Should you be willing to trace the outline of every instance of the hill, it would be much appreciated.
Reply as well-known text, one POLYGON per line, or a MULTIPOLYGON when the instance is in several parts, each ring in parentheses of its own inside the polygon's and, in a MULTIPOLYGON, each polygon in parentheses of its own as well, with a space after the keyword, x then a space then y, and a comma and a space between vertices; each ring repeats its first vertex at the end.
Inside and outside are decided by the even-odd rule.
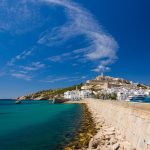
POLYGON ((54 97, 57 98, 62 98, 64 93, 64 92, 69 91, 77 89, 75 88, 81 89, 82 85, 82 83, 78 85, 74 85, 69 87, 63 88, 53 89, 38 91, 38 92, 23 96, 16 98, 19 100, 25 100, 23 99, 30 100, 50 100, 54 98, 54 97))

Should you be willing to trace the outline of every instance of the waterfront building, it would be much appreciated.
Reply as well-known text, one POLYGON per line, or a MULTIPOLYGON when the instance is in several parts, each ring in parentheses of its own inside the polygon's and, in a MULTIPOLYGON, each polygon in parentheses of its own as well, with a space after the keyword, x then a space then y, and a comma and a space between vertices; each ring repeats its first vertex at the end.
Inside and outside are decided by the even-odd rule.
POLYGON ((80 92, 79 90, 74 90, 72 91, 68 91, 64 93, 64 98, 66 99, 70 99, 74 101, 77 101, 81 99, 80 92))
POLYGON ((144 93, 146 96, 150 96, 150 90, 146 90, 144 93))
POLYGON ((92 98, 92 91, 90 90, 81 90, 80 93, 80 97, 83 98, 92 98))
POLYGON ((92 98, 92 91, 88 90, 80 90, 82 91, 76 90, 71 90, 73 91, 68 91, 64 93, 64 98, 66 99, 70 99, 74 101, 80 100, 84 98, 92 98))
POLYGON ((68 91, 64 93, 64 98, 67 99, 71 99, 71 91, 68 91))

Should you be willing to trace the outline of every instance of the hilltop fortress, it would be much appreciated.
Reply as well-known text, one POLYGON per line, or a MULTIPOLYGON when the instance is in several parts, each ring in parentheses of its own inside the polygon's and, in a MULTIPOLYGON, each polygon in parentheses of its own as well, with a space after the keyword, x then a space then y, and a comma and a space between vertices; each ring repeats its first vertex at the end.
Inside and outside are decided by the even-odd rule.
MULTIPOLYGON (((102 73, 101 75, 96 77, 96 79, 91 80, 87 80, 85 84, 83 85, 81 89, 84 90, 88 90, 92 89, 96 91, 97 90, 106 90, 112 88, 117 88, 121 87, 119 88, 124 87, 130 89, 132 88, 137 89, 139 88, 137 83, 134 83, 131 81, 126 80, 122 78, 115 78, 108 76, 104 76, 102 73)), ((142 88, 149 88, 148 86, 142 85, 140 85, 144 87, 142 88)))

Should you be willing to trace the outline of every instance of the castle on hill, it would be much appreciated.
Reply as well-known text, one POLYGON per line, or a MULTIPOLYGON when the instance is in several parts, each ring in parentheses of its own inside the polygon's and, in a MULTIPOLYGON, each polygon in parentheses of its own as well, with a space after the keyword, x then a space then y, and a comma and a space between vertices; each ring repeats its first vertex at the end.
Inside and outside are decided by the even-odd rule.
POLYGON ((105 89, 119 87, 126 87, 131 88, 136 87, 134 86, 136 85, 131 82, 122 78, 115 78, 108 76, 104 76, 103 72, 102 74, 98 76, 94 79, 90 80, 87 80, 85 84, 83 85, 81 89, 86 90, 84 89, 89 89, 93 88, 91 89, 98 90, 105 89))

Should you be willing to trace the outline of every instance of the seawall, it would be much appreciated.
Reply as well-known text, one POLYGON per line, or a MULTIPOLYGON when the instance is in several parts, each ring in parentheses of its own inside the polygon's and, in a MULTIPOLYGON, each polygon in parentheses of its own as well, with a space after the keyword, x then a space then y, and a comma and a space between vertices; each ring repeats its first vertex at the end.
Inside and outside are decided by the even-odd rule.
POLYGON ((138 150, 150 150, 150 104, 146 104, 132 103, 127 102, 109 101, 97 100, 93 99, 89 99, 85 101, 90 109, 92 108, 95 111, 97 115, 103 116, 106 122, 110 124, 118 130, 121 134, 121 135, 125 137, 125 139, 131 143, 132 147, 136 148, 138 150))

